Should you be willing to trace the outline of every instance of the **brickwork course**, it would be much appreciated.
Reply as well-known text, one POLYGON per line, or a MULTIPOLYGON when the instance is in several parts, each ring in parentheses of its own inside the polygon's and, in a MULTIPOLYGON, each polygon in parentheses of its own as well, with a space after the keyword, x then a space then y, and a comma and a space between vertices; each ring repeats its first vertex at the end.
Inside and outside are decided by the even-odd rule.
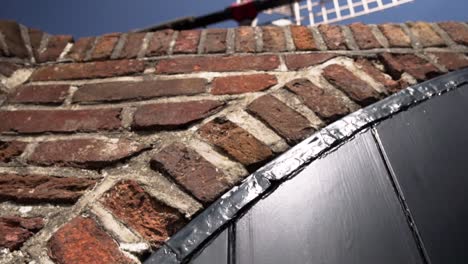
POLYGON ((354 24, 343 26, 336 25, 215 29, 179 31, 168 30, 146 33, 114 33, 75 40, 67 35, 56 36, 9 21, 0 21, 0 263, 140 263, 191 220, 227 191, 236 186, 251 173, 330 123, 412 85, 455 70, 468 67, 468 24, 460 22, 386 24, 376 25, 354 24))

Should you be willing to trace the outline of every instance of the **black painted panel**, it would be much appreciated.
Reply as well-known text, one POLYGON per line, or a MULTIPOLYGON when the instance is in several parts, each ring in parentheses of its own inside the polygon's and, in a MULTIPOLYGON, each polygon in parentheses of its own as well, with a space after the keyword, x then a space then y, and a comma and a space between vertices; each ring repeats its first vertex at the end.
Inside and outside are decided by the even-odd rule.
POLYGON ((193 259, 190 263, 193 264, 228 264, 228 229, 226 229, 213 240, 207 247, 203 249, 201 253, 193 259))
POLYGON ((447 263, 468 263, 468 116, 468 86, 435 98, 396 116, 382 123, 377 129, 380 138, 385 152, 408 205, 432 264, 447 263))
POLYGON ((309 264, 324 263, 328 264, 423 263, 397 197, 372 135, 368 132, 357 136, 334 152, 314 162, 294 178, 286 182, 270 195, 259 202, 237 222, 236 253, 236 264, 277 264, 294 263, 309 264))

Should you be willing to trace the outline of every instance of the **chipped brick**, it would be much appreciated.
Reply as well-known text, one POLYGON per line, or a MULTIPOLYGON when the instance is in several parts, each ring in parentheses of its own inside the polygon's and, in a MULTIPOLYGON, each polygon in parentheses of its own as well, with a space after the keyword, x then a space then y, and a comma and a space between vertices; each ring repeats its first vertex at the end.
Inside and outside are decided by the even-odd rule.
POLYGON ((91 55, 91 59, 94 60, 102 60, 109 59, 120 37, 120 33, 110 33, 112 34, 107 34, 102 36, 98 39, 93 51, 91 55))
POLYGON ((119 128, 121 123, 120 117, 121 109, 117 108, 114 109, 102 109, 80 110, 28 110, 6 111, 0 111, 0 132, 36 133, 49 132, 85 132, 105 130, 114 130, 119 128))
POLYGON ((3 141, 0 141, 0 162, 9 162, 16 157, 20 156, 23 152, 25 149, 27 144, 26 142, 14 141, 7 142, 3 141))
POLYGON ((0 248, 6 248, 10 250, 10 251, 17 250, 32 236, 36 233, 43 228, 44 222, 41 217, 27 218, 16 216, 9 216, 5 217, 0 217, 0 248))
POLYGON ((173 48, 173 53, 176 54, 186 54, 197 53, 198 48, 198 44, 200 40, 201 31, 199 30, 185 30, 183 31, 179 31, 175 44, 173 48))
POLYGON ((292 92, 298 95, 304 104, 315 113, 323 120, 327 122, 331 122, 336 120, 350 113, 350 109, 346 106, 342 99, 337 96, 333 94, 329 91, 319 87, 314 84, 307 79, 297 79, 287 83, 285 87, 292 92))
POLYGON ((50 258, 60 264, 78 264, 87 263, 104 264, 108 263, 123 264, 135 263, 128 258, 119 250, 119 246, 112 238, 112 237, 102 230, 94 220, 78 216, 60 228, 51 238, 47 243, 48 251, 50 258))
POLYGON ((402 74, 406 72, 413 76, 419 81, 423 81, 439 75, 440 71, 433 65, 425 60, 415 55, 411 54, 396 54, 384 53, 379 55, 380 59, 385 66, 388 73, 395 79, 400 79, 402 74))
POLYGON ((20 103, 49 104, 54 104, 58 105, 63 103, 68 94, 69 89, 69 85, 22 85, 9 95, 8 100, 9 103, 20 103))
POLYGON ((134 74, 144 72, 144 62, 135 60, 118 60, 116 61, 93 62, 83 63, 77 63, 53 65, 44 66, 38 69, 32 74, 31 79, 33 81, 42 81, 65 80, 87 79, 98 78, 102 78, 134 74))
POLYGON ((154 32, 152 37, 150 41, 146 52, 146 56, 158 56, 168 54, 169 49, 172 38, 174 34, 174 31, 169 29, 170 30, 166 30, 158 31, 154 32))
POLYGON ((285 63, 289 70, 297 70, 308 67, 317 65, 327 61, 337 56, 336 54, 326 53, 316 53, 312 54, 295 54, 285 55, 285 63))
POLYGON ((72 101, 81 103, 98 102, 108 102, 128 100, 143 100, 157 97, 183 95, 192 95, 205 92, 206 79, 197 78, 189 78, 187 79, 159 80, 155 81, 129 82, 114 82, 104 83, 86 84, 80 87, 74 94, 72 101))
POLYGON ((0 177, 0 200, 5 201, 11 201, 23 203, 75 203, 85 192, 96 184, 96 180, 80 178, 76 178, 66 177, 67 178, 36 175, 26 175, 2 174, 0 177))
POLYGON ((44 33, 40 30, 36 29, 28 29, 29 36, 32 50, 35 58, 38 58, 39 49, 41 44, 44 33))
POLYGON ((362 23, 354 23, 349 26, 353 34, 355 40, 360 49, 371 49, 380 48, 382 47, 374 35, 370 27, 369 26, 362 23))
POLYGON ((222 77, 218 77, 213 80, 211 93, 215 95, 228 94, 237 94, 262 91, 271 87, 277 84, 277 80, 275 76, 267 74, 254 74, 252 75, 243 75, 222 77))
POLYGON ((265 27, 262 27, 263 39, 263 51, 266 52, 281 52, 286 50, 286 40, 283 28, 279 27, 269 26, 265 27))
POLYGON ((254 28, 250 27, 238 27, 237 29, 236 27, 235 48, 236 52, 254 53, 256 50, 256 41, 255 32, 254 28))
POLYGON ((22 38, 19 24, 13 21, 7 20, 0 20, 0 31, 4 36, 5 42, 8 48, 10 55, 14 57, 25 58, 29 57, 29 55, 24 42, 23 38, 22 38))
POLYGON ((52 141, 40 142, 28 159, 31 164, 46 165, 68 166, 81 168, 98 169, 115 163, 126 158, 128 158, 144 149, 144 146, 136 142, 125 139, 100 139, 82 138, 78 139, 58 140, 52 141), (66 150, 67 155, 64 155, 64 150, 66 150))
POLYGON ((221 171, 210 163, 194 150, 187 147, 179 143, 175 143, 166 147, 154 156, 151 161, 151 167, 156 170, 159 170, 173 179, 200 201, 206 203, 214 201, 215 199, 230 187, 223 174, 221 171))
POLYGON ((245 130, 228 120, 223 118, 216 118, 200 128, 199 133, 202 137, 218 147, 231 157, 249 168, 250 171, 254 170, 274 156, 270 148, 245 130))
POLYGON ((186 221, 181 213, 176 209, 164 204, 147 194, 141 186, 134 181, 126 180, 128 181, 122 181, 117 184, 108 192, 104 195, 103 204, 116 216, 158 248, 172 235, 186 224, 186 221))
POLYGON ((311 134, 315 131, 307 119, 303 116, 289 107, 285 104, 274 97, 270 95, 265 95, 253 101, 247 108, 248 111, 265 123, 286 140, 289 144, 296 144, 311 134))
POLYGON ((136 58, 142 46, 146 33, 130 33, 127 37, 125 44, 120 54, 120 58, 128 58, 126 59, 136 58))
POLYGON ((95 41, 95 37, 83 37, 85 38, 81 38, 75 43, 67 56, 67 57, 76 61, 81 62, 85 60, 87 53, 92 47, 95 41))
POLYGON ((430 53, 432 54, 436 57, 437 63, 438 63, 444 66, 450 71, 452 71, 463 68, 468 67, 468 60, 464 54, 460 53, 435 52, 430 53))
POLYGON ((462 23, 456 22, 444 22, 437 24, 444 30, 445 30, 452 40, 457 43, 463 45, 468 45, 468 29, 462 23))
POLYGON ((11 62, 1 61, 0 62, 0 74, 6 77, 10 77, 16 70, 20 69, 20 66, 17 64, 11 62))
POLYGON ((222 102, 211 100, 202 100, 198 101, 179 102, 171 103, 163 103, 144 105, 137 108, 134 117, 132 128, 139 130, 144 129, 167 130, 186 128, 193 123, 198 121, 216 112, 224 105, 222 102))
POLYGON ((339 25, 331 25, 323 24, 318 27, 318 28, 329 50, 346 50, 347 48, 345 38, 339 25))
POLYGON ((202 48, 202 52, 205 53, 225 53, 227 48, 226 44, 227 30, 225 29, 207 29, 206 32, 206 37, 202 48))
POLYGON ((408 86, 408 83, 403 80, 397 81, 395 81, 372 65, 372 63, 366 59, 360 58, 356 61, 356 65, 370 76, 376 81, 382 84, 386 89, 392 93, 395 93, 408 86))
POLYGON ((444 41, 432 28, 430 24, 423 22, 415 22, 413 23, 408 23, 410 29, 412 33, 421 44, 424 47, 436 47, 445 46, 445 42, 444 41))
POLYGON ((403 30, 400 25, 396 24, 383 24, 378 26, 381 31, 383 34, 387 39, 389 43, 390 47, 395 48, 410 48, 411 46, 411 41, 409 37, 403 30))
POLYGON ((38 54, 37 61, 39 62, 56 61, 64 50, 68 43, 72 42, 73 38, 69 35, 57 35, 55 36, 51 36, 48 42, 47 47, 44 51, 38 54))
POLYGON ((279 58, 274 55, 248 55, 246 56, 198 57, 185 57, 160 60, 157 64, 156 69, 156 73, 161 74, 169 74, 184 73, 213 71, 216 72, 244 71, 255 70, 263 71, 274 70, 279 66, 279 58))
POLYGON ((353 100, 357 102, 361 105, 367 105, 375 102, 379 100, 380 96, 378 92, 371 87, 368 83, 362 80, 344 67, 340 65, 334 64, 326 67, 323 71, 322 75, 332 84, 338 88, 342 91, 353 100))
POLYGON ((319 50, 319 49, 315 41, 312 33, 310 29, 310 28, 303 26, 292 26, 290 27, 293 40, 297 50, 301 50, 305 51, 310 50, 319 50))

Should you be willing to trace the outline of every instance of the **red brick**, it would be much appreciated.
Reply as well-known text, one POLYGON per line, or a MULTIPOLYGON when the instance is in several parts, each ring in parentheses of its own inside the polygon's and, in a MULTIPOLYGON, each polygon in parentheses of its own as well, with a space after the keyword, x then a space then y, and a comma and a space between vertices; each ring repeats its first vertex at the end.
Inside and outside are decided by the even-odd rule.
POLYGON ((83 37, 85 38, 80 38, 74 45, 67 56, 67 57, 76 61, 81 62, 85 60, 87 53, 92 47, 95 41, 95 37, 83 37))
POLYGON ((310 28, 302 26, 292 26, 290 27, 293 40, 297 50, 319 50, 315 41, 312 33, 310 29, 310 28))
POLYGON ((340 65, 334 64, 326 67, 323 71, 322 75, 332 84, 341 90, 353 100, 357 102, 361 105, 367 105, 377 101, 380 99, 379 93, 375 90, 366 82, 362 80, 344 67, 340 65))
POLYGON ((218 72, 243 71, 256 70, 263 71, 274 70, 279 67, 279 58, 274 55, 249 55, 245 56, 199 57, 185 57, 160 60, 157 64, 155 73, 162 74, 190 73, 193 72, 207 72, 211 71, 218 72))
POLYGON ((38 58, 39 49, 41 44, 44 33, 40 30, 36 29, 28 29, 29 36, 32 50, 35 58, 38 58))
POLYGON ((111 263, 120 264, 125 264, 134 263, 121 252, 118 245, 112 238, 112 237, 102 230, 95 221, 89 218, 85 218, 78 216, 60 228, 51 238, 47 243, 48 253, 51 259, 60 264, 80 264, 84 263, 103 264, 111 263))
POLYGON ((399 91, 404 88, 408 87, 409 85, 406 81, 402 80, 398 81, 395 81, 372 65, 372 63, 366 59, 361 58, 356 61, 356 65, 365 72, 369 75, 376 81, 380 83, 385 86, 386 89, 392 93, 398 92, 399 91))
POLYGON ((256 43, 255 32, 254 28, 250 27, 238 27, 237 29, 236 27, 235 48, 236 52, 253 53, 256 51, 256 43))
POLYGON ((211 93, 215 95, 230 94, 237 94, 262 91, 271 87, 277 84, 277 80, 275 76, 266 74, 253 74, 251 75, 243 75, 223 77, 218 77, 213 80, 211 93))
POLYGON ((21 155, 25 149, 27 144, 26 142, 14 141, 7 142, 3 141, 0 141, 0 162, 10 162, 12 159, 21 155))
POLYGON ((31 75, 31 80, 34 81, 70 80, 83 79, 102 78, 134 74, 144 72, 144 62, 135 60, 118 60, 116 61, 93 62, 83 63, 77 63, 53 65, 44 66, 38 69, 31 75))
POLYGON ((126 59, 136 58, 142 46, 146 33, 131 33, 127 35, 127 39, 123 48, 120 54, 120 58, 128 58, 126 59))
POLYGON ((281 136, 290 144, 295 144, 312 134, 315 130, 311 127, 310 123, 306 118, 283 103, 271 95, 265 95, 253 101, 247 108, 248 111, 265 123, 281 136))
POLYGON ((42 218, 38 217, 30 218, 26 218, 15 216, 9 216, 7 217, 0 217, 0 248, 6 248, 10 250, 10 251, 17 250, 23 245, 23 243, 41 229, 42 229, 44 224, 42 218))
POLYGON ((323 120, 327 122, 331 122, 336 120, 350 113, 350 109, 344 104, 343 100, 329 91, 321 88, 317 86, 311 82, 307 79, 296 79, 286 84, 285 87, 292 92, 298 95, 304 104, 313 111, 323 120))
POLYGON ((453 22, 444 22, 438 24, 442 29, 446 31, 452 40, 459 44, 464 45, 468 45, 468 28, 461 23, 453 22))
POLYGON ((15 71, 21 68, 18 64, 10 62, 2 61, 0 61, 0 74, 6 77, 10 77, 15 71))
POLYGON ((166 147, 154 156, 151 161, 151 167, 169 176, 200 201, 204 203, 212 202, 220 195, 230 187, 223 174, 219 169, 214 166, 201 156, 195 151, 179 143, 175 143, 166 147))
POLYGON ((187 30, 185 31, 179 31, 175 44, 173 48, 173 53, 176 54, 184 54, 197 53, 198 48, 198 44, 200 40, 201 31, 199 30, 187 30))
POLYGON ((128 180, 117 183, 109 192, 104 195, 103 204, 116 216, 158 248, 173 234, 185 225, 186 221, 183 216, 178 210, 167 205, 148 195, 140 185, 134 181, 128 180))
POLYGON ((266 52, 278 52, 285 51, 286 49, 286 42, 285 35, 283 29, 284 28, 278 27, 268 26, 270 27, 262 27, 263 41, 263 51, 266 52))
POLYGON ((224 104, 222 102, 210 100, 203 100, 199 101, 178 102, 172 103, 164 103, 145 105, 138 108, 135 113, 132 128, 139 130, 144 129, 167 130, 186 128, 193 123, 198 121, 218 111, 224 104))
POLYGON ((311 54, 295 54, 285 55, 285 62, 289 70, 297 70, 308 67, 317 65, 327 61, 337 56, 336 54, 326 53, 315 53, 311 54))
POLYGON ((96 184, 96 180, 80 178, 76 178, 66 177, 66 178, 35 175, 26 175, 2 174, 0 177, 0 200, 5 201, 11 201, 23 203, 75 203, 85 192, 96 184))
POLYGON ((154 32, 152 37, 150 41, 146 52, 146 56, 158 56, 168 54, 169 48, 174 34, 174 30, 162 30, 164 31, 160 31, 154 32))
POLYGON ((360 49, 371 49, 380 48, 382 47, 374 35, 370 27, 369 26, 359 22, 360 23, 354 23, 349 26, 353 34, 355 40, 360 49))
POLYGON ((120 33, 112 33, 110 34, 104 35, 99 38, 97 42, 91 55, 91 59, 94 60, 102 60, 109 59, 120 37, 120 33))
POLYGON ((25 58, 29 57, 29 55, 24 42, 23 38, 22 38, 19 24, 13 21, 5 20, 0 20, 0 31, 4 36, 5 42, 8 48, 10 55, 14 57, 25 58))
POLYGON ((69 85, 22 85, 15 89, 15 91, 10 94, 8 100, 9 103, 24 103, 47 104, 62 104, 66 97, 68 93, 69 89, 69 85))
POLYGON ((434 47, 445 46, 445 42, 444 41, 432 28, 430 24, 423 22, 416 22, 412 23, 408 23, 408 25, 412 33, 416 38, 421 43, 423 47, 434 47))
POLYGON ((411 41, 409 37, 403 30, 400 25, 394 24, 383 24, 378 26, 381 31, 383 34, 387 39, 389 43, 390 47, 395 48, 401 47, 402 48, 410 48, 411 46, 411 41))
POLYGON ((121 123, 120 116, 121 108, 115 108, 113 109, 102 109, 80 110, 28 110, 6 111, 0 111, 0 132, 36 133, 49 132, 87 132, 105 130, 115 130, 119 128, 121 123))
POLYGON ((331 25, 323 24, 318 27, 319 30, 329 50, 346 50, 347 48, 345 38, 339 25, 331 25))
POLYGON ((201 136, 219 148, 231 157, 246 166, 251 171, 257 169, 259 165, 261 165, 273 157, 273 154, 270 148, 245 130, 230 121, 223 118, 217 118, 204 125, 198 132, 201 136))
POLYGON ((423 59, 415 55, 411 54, 396 54, 384 53, 379 55, 382 62, 385 66, 388 73, 395 79, 399 79, 404 72, 408 73, 420 81, 426 80, 436 76, 440 74, 440 72, 435 66, 423 59))
POLYGON ((31 163, 41 165, 46 165, 69 166, 81 168, 98 169, 130 157, 138 153, 144 149, 144 146, 136 142, 125 139, 101 139, 81 138, 76 139, 49 141, 39 143, 27 160, 31 163), (64 150, 66 150, 67 155, 64 155, 64 150))
POLYGON ((190 78, 188 79, 160 80, 154 81, 130 82, 114 82, 104 83, 86 84, 82 86, 74 93, 73 102, 104 102, 130 100, 143 100, 157 97, 183 95, 192 95, 205 92, 206 79, 197 78, 190 78))
POLYGON ((449 71, 451 71, 468 67, 468 60, 464 54, 460 53, 435 52, 430 53, 433 54, 436 58, 438 63, 445 66, 449 71))
POLYGON ((203 44, 202 51, 204 53, 225 53, 227 45, 226 47, 227 30, 225 29, 207 29, 206 32, 206 36, 205 40, 203 44))
POLYGON ((64 50, 68 43, 72 42, 73 40, 72 36, 68 35, 58 35, 56 36, 51 36, 48 42, 47 47, 44 51, 38 54, 37 61, 39 62, 56 61, 64 50))

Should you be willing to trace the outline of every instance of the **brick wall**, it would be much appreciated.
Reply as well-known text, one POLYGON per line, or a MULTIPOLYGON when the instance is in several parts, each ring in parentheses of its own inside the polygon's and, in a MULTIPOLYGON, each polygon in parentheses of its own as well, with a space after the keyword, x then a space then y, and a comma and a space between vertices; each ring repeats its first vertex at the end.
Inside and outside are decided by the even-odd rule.
POLYGON ((0 263, 19 263, 33 261, 41 263, 137 263, 143 260, 149 251, 155 250, 194 216, 256 169, 331 122, 411 85, 468 65, 468 25, 459 22, 367 25, 358 23, 347 26, 237 28, 178 31, 169 30, 150 33, 116 33, 74 40, 69 36, 55 36, 8 21, 0 21, 0 249, 0 263))

